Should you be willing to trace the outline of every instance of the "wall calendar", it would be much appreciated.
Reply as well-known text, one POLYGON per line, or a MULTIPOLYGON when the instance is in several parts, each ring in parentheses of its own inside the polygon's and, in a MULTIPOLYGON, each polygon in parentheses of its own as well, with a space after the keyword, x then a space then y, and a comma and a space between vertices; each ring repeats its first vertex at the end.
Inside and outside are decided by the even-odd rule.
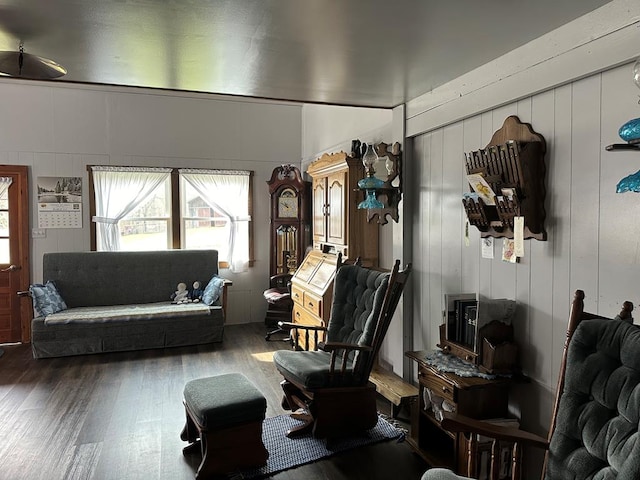
POLYGON ((37 184, 38 206, 38 228, 82 228, 82 181, 81 177, 37 177, 37 184))

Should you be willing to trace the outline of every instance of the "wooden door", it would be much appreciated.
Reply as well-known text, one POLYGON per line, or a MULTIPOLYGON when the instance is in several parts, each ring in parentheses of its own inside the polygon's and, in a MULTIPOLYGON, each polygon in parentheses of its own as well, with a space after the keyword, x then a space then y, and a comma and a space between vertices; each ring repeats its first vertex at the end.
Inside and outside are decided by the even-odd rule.
POLYGON ((318 178, 313 178, 312 187, 312 206, 313 216, 312 221, 313 237, 314 247, 316 243, 327 242, 326 218, 327 198, 326 200, 326 177, 320 177, 318 178))
POLYGON ((0 196, 0 343, 17 342, 30 342, 31 301, 18 297, 17 292, 28 288, 30 273, 29 250, 29 236, 28 171, 26 166, 0 165, 0 178, 3 182, 8 183, 7 178, 12 180, 6 191, 0 196))
POLYGON ((341 171, 329 175, 327 178, 327 197, 328 201, 327 232, 327 242, 336 245, 346 245, 347 241, 346 236, 347 206, 347 171, 341 171))

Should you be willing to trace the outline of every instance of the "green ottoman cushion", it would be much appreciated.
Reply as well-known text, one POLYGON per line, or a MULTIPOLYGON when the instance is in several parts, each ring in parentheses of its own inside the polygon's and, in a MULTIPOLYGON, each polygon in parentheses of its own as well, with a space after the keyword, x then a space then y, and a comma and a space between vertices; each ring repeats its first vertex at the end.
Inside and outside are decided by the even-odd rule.
POLYGON ((238 373, 231 373, 222 375, 197 379, 187 382, 184 389, 184 402, 198 424, 205 429, 210 430, 228 427, 241 424, 264 420, 266 411, 266 400, 259 390, 243 375, 238 373))

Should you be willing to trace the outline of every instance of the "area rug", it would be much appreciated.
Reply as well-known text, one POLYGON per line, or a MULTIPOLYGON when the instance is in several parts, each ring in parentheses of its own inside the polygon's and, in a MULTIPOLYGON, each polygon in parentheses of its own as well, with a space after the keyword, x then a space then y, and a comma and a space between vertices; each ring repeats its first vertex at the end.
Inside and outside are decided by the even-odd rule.
POLYGON ((285 434, 291 428, 300 424, 300 421, 293 419, 287 414, 265 419, 263 426, 263 441, 269 453, 269 457, 266 465, 260 468, 238 472, 229 476, 229 480, 255 480, 269 476, 282 471, 310 463, 352 449, 384 441, 394 440, 403 441, 405 437, 405 431, 395 427, 380 415, 376 426, 360 435, 339 439, 332 439, 329 443, 325 440, 313 438, 310 433, 293 439, 287 438, 285 434))

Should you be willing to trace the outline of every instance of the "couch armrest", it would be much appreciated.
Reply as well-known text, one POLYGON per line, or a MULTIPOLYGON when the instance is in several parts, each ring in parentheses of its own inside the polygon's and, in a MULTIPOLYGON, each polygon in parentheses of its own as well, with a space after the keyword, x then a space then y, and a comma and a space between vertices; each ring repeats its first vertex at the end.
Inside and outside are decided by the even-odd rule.
POLYGON ((225 313, 225 317, 226 319, 227 303, 227 291, 228 287, 232 286, 233 284, 232 280, 224 279, 223 288, 221 297, 221 301, 223 312, 225 313))

